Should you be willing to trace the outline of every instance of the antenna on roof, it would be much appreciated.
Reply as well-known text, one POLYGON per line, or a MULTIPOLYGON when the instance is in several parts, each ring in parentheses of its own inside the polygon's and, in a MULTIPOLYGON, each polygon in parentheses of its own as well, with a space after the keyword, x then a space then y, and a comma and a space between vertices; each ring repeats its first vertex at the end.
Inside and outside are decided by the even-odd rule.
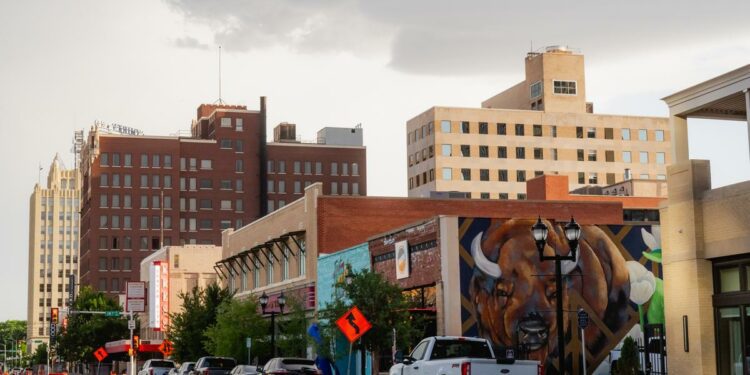
POLYGON ((218 73, 219 73, 218 77, 218 81, 219 95, 218 99, 215 103, 221 104, 225 104, 221 97, 221 49, 221 45, 219 45, 218 64, 218 73))

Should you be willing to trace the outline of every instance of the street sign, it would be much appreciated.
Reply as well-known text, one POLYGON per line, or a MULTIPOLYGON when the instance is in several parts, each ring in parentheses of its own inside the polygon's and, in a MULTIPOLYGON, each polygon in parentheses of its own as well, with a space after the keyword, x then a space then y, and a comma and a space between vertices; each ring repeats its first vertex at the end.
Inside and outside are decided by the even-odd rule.
POLYGON ((589 316, 588 314, 585 310, 581 309, 578 312, 578 324, 581 329, 585 329, 588 325, 589 321, 589 316))
POLYGON ((133 330, 137 327, 136 326, 135 320, 128 320, 128 328, 129 330, 133 330))
POLYGON ((166 357, 167 357, 171 355, 173 350, 173 346, 171 342, 170 341, 165 339, 162 343, 158 348, 159 351, 166 357))
POLYGON ((354 342, 367 332, 373 326, 367 320, 358 308, 355 306, 348 311, 336 321, 338 327, 350 342, 354 342))
POLYGON ((252 345, 252 340, 249 336, 247 339, 246 337, 246 348, 250 349, 252 345))
POLYGON ((127 282, 126 293, 128 299, 145 299, 145 282, 127 282))
POLYGON ((99 362, 100 362, 108 356, 108 354, 106 350, 102 347, 100 347, 92 353, 94 354, 94 355, 99 362))
POLYGON ((138 299, 130 298, 126 300, 125 310, 127 311, 138 312, 145 312, 145 299, 138 299))
POLYGON ((120 317, 121 313, 120 311, 105 311, 104 317, 120 317))

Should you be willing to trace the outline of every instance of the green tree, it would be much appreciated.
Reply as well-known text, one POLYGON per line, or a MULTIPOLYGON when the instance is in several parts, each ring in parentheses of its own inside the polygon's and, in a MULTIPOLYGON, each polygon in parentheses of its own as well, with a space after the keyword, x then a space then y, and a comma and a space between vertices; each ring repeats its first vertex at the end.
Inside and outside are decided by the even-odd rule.
POLYGON ((635 341, 629 336, 627 336, 624 341, 621 350, 621 356, 617 361, 613 373, 617 375, 635 375, 640 373, 640 366, 638 358, 638 349, 635 341))
MULTIPOLYGON (((86 363, 96 361, 92 352, 99 347, 103 346, 106 342, 128 338, 127 319, 107 317, 102 315, 82 314, 72 314, 68 319, 68 326, 66 330, 61 330, 57 340, 57 344, 51 347, 56 350, 57 355, 70 362, 82 362, 86 363)), ((103 293, 94 291, 90 286, 82 286, 72 309, 78 311, 122 311, 121 307, 117 301, 104 295, 103 293)))
POLYGON ((355 343, 354 348, 359 349, 363 348, 371 352, 373 357, 373 373, 377 373, 379 369, 379 359, 381 353, 390 352, 393 341, 393 329, 395 328, 399 347, 406 347, 421 337, 422 333, 419 322, 412 319, 408 311, 412 304, 406 299, 398 286, 387 281, 381 274, 365 270, 351 274, 352 283, 338 282, 335 287, 343 290, 348 297, 348 301, 337 299, 333 303, 327 304, 325 309, 319 313, 322 328, 327 341, 334 340, 340 333, 335 323, 337 319, 353 306, 357 306, 373 327, 362 336, 361 340, 355 343))
POLYGON ((288 296, 285 309, 288 313, 276 317, 277 331, 277 338, 276 342, 280 355, 287 357, 293 356, 296 357, 305 357, 308 344, 310 340, 306 333, 307 329, 308 321, 304 307, 298 299, 288 296))
POLYGON ((233 299, 225 301, 220 307, 216 319, 216 324, 208 328, 205 333, 206 339, 206 349, 216 355, 234 357, 241 363, 248 363, 248 350, 246 346, 246 338, 252 338, 252 357, 266 358, 270 352, 270 346, 267 340, 269 329, 269 324, 259 313, 259 305, 255 296, 243 300, 233 299))
POLYGON ((27 363, 26 342, 25 344, 27 324, 26 321, 16 320, 8 320, 0 323, 0 345, 6 345, 6 350, 13 350, 13 345, 18 345, 14 348, 18 349, 18 353, 8 352, 10 357, 20 357, 23 359, 12 361, 10 360, 7 362, 19 365, 24 365, 27 363))
POLYGON ((43 343, 38 346, 36 350, 33 354, 31 358, 31 365, 46 364, 47 362, 48 350, 47 343, 43 343))
POLYGON ((178 361, 194 360, 200 357, 210 354, 206 346, 205 330, 215 324, 219 307, 222 303, 231 299, 232 295, 226 288, 222 288, 214 283, 203 289, 197 287, 187 293, 182 293, 178 296, 182 301, 182 308, 179 313, 171 314, 170 325, 166 335, 173 344, 174 349, 173 356, 178 361))

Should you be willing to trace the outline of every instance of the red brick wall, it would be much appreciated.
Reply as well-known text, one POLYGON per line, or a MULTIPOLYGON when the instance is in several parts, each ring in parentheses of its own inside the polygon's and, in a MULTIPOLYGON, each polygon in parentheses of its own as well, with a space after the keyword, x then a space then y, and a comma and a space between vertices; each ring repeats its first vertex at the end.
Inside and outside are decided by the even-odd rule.
POLYGON ((318 252, 323 253, 334 252, 364 242, 367 238, 437 215, 503 218, 533 218, 540 216, 544 218, 562 221, 569 220, 572 215, 581 224, 622 224, 622 202, 576 202, 513 200, 502 201, 496 200, 448 199, 443 200, 416 198, 350 197, 320 196, 318 200, 318 252))
POLYGON ((435 240, 435 245, 429 249, 416 252, 410 252, 410 274, 408 278, 397 280, 396 275, 396 265, 395 258, 372 263, 373 271, 383 274, 387 280, 398 284, 402 289, 406 289, 433 284, 440 280, 441 271, 440 254, 440 245, 438 235, 439 229, 437 217, 427 221, 368 241, 369 248, 372 259, 380 255, 395 251, 395 243, 400 241, 407 240, 410 247, 422 243, 435 240))
POLYGON ((569 193, 568 176, 554 175, 545 175, 527 181, 527 198, 531 200, 585 201, 590 202, 621 202, 624 209, 635 208, 645 209, 649 208, 658 209, 661 204, 667 200, 663 198, 651 197, 617 196, 597 195, 578 195, 569 193))

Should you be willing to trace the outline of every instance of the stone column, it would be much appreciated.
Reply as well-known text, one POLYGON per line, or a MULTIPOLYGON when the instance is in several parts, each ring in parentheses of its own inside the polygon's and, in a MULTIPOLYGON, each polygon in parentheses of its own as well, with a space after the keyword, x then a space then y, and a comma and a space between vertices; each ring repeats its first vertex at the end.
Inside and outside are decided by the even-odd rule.
POLYGON ((707 374, 716 372, 714 318, 712 301, 713 289, 712 263, 705 258, 701 194, 710 188, 710 166, 708 161, 702 160, 677 161, 667 167, 668 179, 668 206, 661 209, 665 310, 668 368, 670 373, 681 374, 701 373, 707 374), (687 316, 689 351, 685 351, 684 345, 683 316, 687 316))
POLYGON ((669 121, 670 127, 671 139, 672 163, 677 163, 684 162, 689 160, 688 143, 688 136, 687 119, 674 115, 670 115, 669 121))

